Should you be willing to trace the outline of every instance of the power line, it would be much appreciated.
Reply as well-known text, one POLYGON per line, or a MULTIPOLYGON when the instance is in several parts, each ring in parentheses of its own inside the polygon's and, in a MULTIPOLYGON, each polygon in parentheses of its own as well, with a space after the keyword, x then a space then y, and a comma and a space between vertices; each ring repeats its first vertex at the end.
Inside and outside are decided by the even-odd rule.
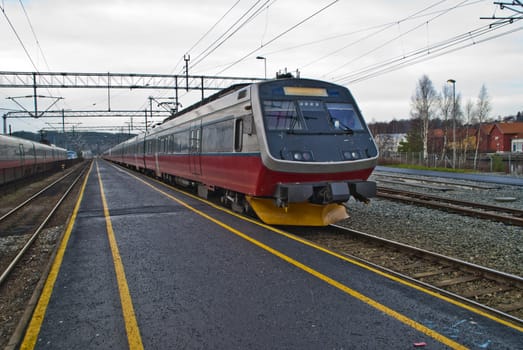
POLYGON ((261 0, 259 0, 253 5, 239 18, 219 37, 212 43, 201 53, 195 58, 193 63, 191 64, 191 68, 193 68, 200 63, 212 53, 221 46, 242 28, 260 14, 265 5, 272 0, 267 0, 261 5, 256 9, 255 8, 261 0), (251 11, 254 11, 248 18, 241 22, 251 11))
POLYGON ((50 70, 51 70, 49 66, 44 53, 41 46, 36 34, 36 33, 29 17, 24 5, 23 4, 22 0, 19 0, 19 2, 21 6, 28 23, 32 32, 34 38, 41 54, 47 69, 50 70))
POLYGON ((252 56, 255 52, 272 43, 288 33, 293 30, 300 26, 304 23, 308 21, 333 5, 340 0, 335 0, 330 3, 322 8, 318 10, 311 15, 292 26, 271 39, 266 43, 248 53, 241 58, 235 61, 217 73, 215 74, 220 74, 234 66, 244 60, 248 57, 252 56))
POLYGON ((494 39, 522 30, 523 26, 492 36, 477 40, 476 38, 486 35, 508 24, 506 23, 493 28, 489 26, 479 28, 473 31, 465 33, 435 44, 428 48, 423 48, 415 50, 406 55, 398 57, 365 67, 361 69, 337 78, 334 81, 344 84, 356 83, 365 80, 408 66, 434 58, 494 39))
MULTIPOLYGON (((332 70, 323 75, 326 76, 331 74, 350 64, 367 56, 389 44, 420 28, 424 26, 435 19, 457 8, 464 3, 465 3, 469 0, 464 0, 459 4, 450 8, 444 10, 438 13, 434 16, 428 20, 422 23, 417 25, 409 30, 405 32, 400 34, 393 38, 383 43, 378 44, 372 49, 351 60, 346 62, 332 70)), ((385 31, 395 25, 399 24, 432 8, 441 4, 447 0, 443 0, 432 4, 425 8, 416 12, 411 15, 404 18, 400 20, 396 23, 392 23, 388 26, 377 31, 359 40, 334 51, 331 55, 337 53, 354 44, 365 40, 380 33, 385 31)), ((328 55, 321 58, 329 57, 328 55)))
POLYGON ((9 25, 13 31, 15 35, 23 49, 26 55, 30 61, 33 67, 37 72, 39 70, 31 57, 22 40, 16 30, 14 26, 7 15, 4 7, 0 6, 0 8, 9 25))
MULTIPOLYGON (((235 4, 228 10, 224 13, 220 19, 213 25, 211 27, 206 33, 202 35, 192 47, 187 50, 187 53, 190 53, 204 38, 208 36, 221 21, 236 7, 241 0, 237 0, 235 4)), ((183 59, 183 57, 181 57, 171 72, 172 73, 174 72, 183 59)))
MULTIPOLYGON (((288 47, 278 49, 273 51, 263 52, 264 55, 272 55, 283 52, 293 50, 307 46, 311 46, 316 44, 320 44, 329 41, 334 40, 338 40, 342 38, 352 36, 356 34, 363 33, 374 29, 378 29, 386 27, 389 28, 395 25, 399 25, 401 23, 405 21, 409 21, 433 15, 445 11, 445 10, 438 10, 422 14, 420 10, 419 15, 412 15, 400 20, 392 21, 377 25, 370 26, 348 32, 327 37, 324 38, 306 42, 288 47)), ((312 64, 316 63, 324 58, 331 57, 333 53, 329 53, 304 65, 299 69, 301 69, 312 64)), ((484 0, 477 0, 466 4, 458 6, 459 7, 464 7, 473 5, 479 3, 486 1, 484 0)), ((353 42, 343 48, 346 48, 355 44, 354 42, 353 42)))
POLYGON ((238 4, 241 0, 237 0, 233 5, 233 6, 226 11, 220 18, 200 39, 187 51, 188 53, 192 51, 203 39, 211 33, 214 29, 238 4))

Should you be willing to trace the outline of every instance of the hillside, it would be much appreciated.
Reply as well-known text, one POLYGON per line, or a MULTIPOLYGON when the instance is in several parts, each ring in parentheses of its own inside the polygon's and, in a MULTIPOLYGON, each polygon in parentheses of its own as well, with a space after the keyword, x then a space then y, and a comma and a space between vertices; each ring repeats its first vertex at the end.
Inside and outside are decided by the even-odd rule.
POLYGON ((36 141, 44 141, 69 150, 73 150, 78 153, 81 151, 91 151, 94 156, 102 153, 111 147, 132 137, 136 136, 135 134, 119 133, 118 134, 99 132, 68 132, 64 133, 52 131, 48 131, 43 135, 23 131, 13 133, 13 136, 36 141))

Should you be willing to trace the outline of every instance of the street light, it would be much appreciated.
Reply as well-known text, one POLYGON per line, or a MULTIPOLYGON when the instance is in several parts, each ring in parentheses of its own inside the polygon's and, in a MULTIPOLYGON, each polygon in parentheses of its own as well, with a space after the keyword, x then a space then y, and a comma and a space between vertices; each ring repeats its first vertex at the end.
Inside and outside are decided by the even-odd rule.
POLYGON ((453 79, 449 79, 448 78, 447 83, 452 83, 453 87, 453 110, 452 114, 453 120, 453 150, 452 167, 455 168, 456 150, 456 100, 455 85, 456 81, 453 79))
POLYGON ((264 76, 266 80, 267 78, 267 72, 266 57, 261 56, 257 56, 256 59, 261 60, 265 61, 264 62, 264 76))

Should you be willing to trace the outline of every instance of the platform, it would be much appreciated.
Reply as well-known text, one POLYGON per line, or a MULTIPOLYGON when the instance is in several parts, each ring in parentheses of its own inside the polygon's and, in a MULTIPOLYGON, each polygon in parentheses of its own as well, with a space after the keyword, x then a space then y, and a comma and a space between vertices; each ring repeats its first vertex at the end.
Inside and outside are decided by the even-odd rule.
POLYGON ((250 221, 164 186, 97 159, 90 172, 80 201, 30 324, 23 339, 22 348, 55 349, 311 349, 407 349, 415 347, 430 349, 466 348, 497 349, 515 349, 523 345, 523 333, 521 328, 484 315, 401 281, 273 228, 250 221))

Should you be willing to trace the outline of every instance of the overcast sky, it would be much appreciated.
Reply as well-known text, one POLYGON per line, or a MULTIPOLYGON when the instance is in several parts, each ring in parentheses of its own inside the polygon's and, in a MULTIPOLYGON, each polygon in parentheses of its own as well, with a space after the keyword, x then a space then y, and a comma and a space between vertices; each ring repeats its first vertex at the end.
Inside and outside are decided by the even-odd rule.
MULTIPOLYGON (((151 73, 182 74, 183 54, 190 54, 192 66, 189 74, 264 77, 264 62, 255 56, 266 57, 267 75, 272 78, 278 70, 300 71, 301 77, 321 79, 345 85, 351 90, 368 122, 408 118, 410 113, 410 101, 419 78, 425 73, 431 80, 439 92, 449 79, 456 79, 456 90, 465 102, 478 96, 481 86, 485 84, 492 103, 492 117, 512 115, 523 109, 523 20, 504 26, 496 26, 487 34, 475 36, 479 29, 487 29, 492 20, 479 19, 494 15, 505 17, 515 14, 509 10, 501 10, 491 1, 440 1, 260 0, 155 0, 151 1, 117 0, 0 0, 0 6, 6 11, 0 14, 0 71, 36 71, 76 72, 151 73), (237 20, 240 24, 258 9, 258 14, 234 33, 230 32, 218 40, 237 20), (389 64, 395 58, 401 63, 416 61, 393 71, 381 72, 376 67, 392 68, 389 64), (215 41, 224 41, 216 50, 208 50, 215 41), (371 75, 352 75, 367 67, 371 75), (465 37, 458 45, 454 39, 461 36, 465 37), (442 50, 441 43, 454 45, 442 50)), ((65 97, 56 107, 77 110, 107 108, 107 91, 65 89, 46 91, 42 89, 39 94, 65 97)), ((147 107, 147 96, 163 96, 166 92, 115 90, 111 94, 111 109, 142 109, 147 107)), ((13 131, 52 128, 56 120, 8 119, 13 131)), ((17 89, 0 89, 0 114, 19 107, 5 97, 31 95, 33 90, 17 89)), ((125 125, 123 120, 104 121, 82 120, 82 127, 100 125, 125 125)), ((186 106, 195 101, 197 95, 182 96, 182 104, 186 106)), ((20 99, 31 110, 32 99, 20 99)), ((39 104, 43 109, 50 100, 42 100, 39 104)))

